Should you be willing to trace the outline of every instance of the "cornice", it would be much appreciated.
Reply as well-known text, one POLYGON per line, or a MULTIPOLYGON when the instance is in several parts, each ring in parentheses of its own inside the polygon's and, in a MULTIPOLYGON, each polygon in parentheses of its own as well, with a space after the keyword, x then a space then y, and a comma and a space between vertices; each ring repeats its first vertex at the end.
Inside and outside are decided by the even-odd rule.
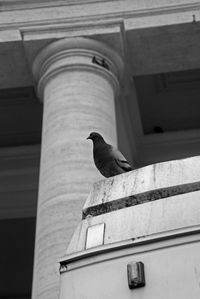
POLYGON ((26 41, 30 40, 48 38, 62 38, 66 37, 87 36, 87 37, 96 35, 101 34, 121 33, 124 27, 124 23, 122 19, 106 19, 102 18, 96 19, 94 23, 94 19, 87 18, 87 20, 83 21, 79 19, 75 20, 71 19, 72 20, 61 19, 52 21, 51 24, 47 24, 46 21, 41 22, 36 24, 30 24, 27 26, 21 26, 19 29, 21 36, 22 40, 26 41))
POLYGON ((39 8, 63 6, 70 6, 95 3, 104 2, 111 2, 122 1, 120 0, 95 0, 97 1, 91 0, 85 0, 83 3, 83 0, 75 0, 77 1, 72 0, 68 0, 66 4, 66 0, 60 0, 56 1, 48 0, 38 0, 34 1, 31 3, 25 3, 24 0, 10 0, 8 1, 2 1, 0 11, 6 11, 19 10, 28 9, 39 8))
MULTIPOLYGON (((84 22, 94 22, 110 20, 115 19, 119 19, 124 20, 133 18, 135 19, 145 17, 173 14, 179 13, 199 11, 200 9, 200 3, 199 1, 192 3, 154 7, 150 8, 136 8, 127 1, 127 6, 125 0, 123 7, 119 5, 115 5, 111 10, 111 4, 117 1, 120 5, 121 0, 111 1, 104 1, 104 5, 103 9, 99 10, 99 6, 101 1, 90 1, 67 4, 62 1, 63 5, 57 4, 61 2, 60 1, 53 4, 50 1, 50 4, 43 7, 37 6, 36 3, 26 4, 24 2, 24 7, 14 9, 6 10, 1 7, 2 15, 7 12, 15 13, 15 23, 12 16, 12 21, 10 22, 1 23, 1 30, 10 29, 17 29, 29 26, 40 26, 67 23, 68 24, 84 22), (24 9, 28 12, 31 11, 32 20, 26 21, 21 22, 21 13, 24 9), (47 11, 46 12, 49 17, 44 20, 44 16, 38 21, 38 11, 41 11, 41 8, 43 8, 43 12, 47 11), (55 8, 58 12, 59 18, 57 18, 50 15, 55 12, 55 8), (81 15, 82 11, 82 7, 87 4, 87 9, 84 8, 84 15, 81 15), (70 13, 70 7, 74 7, 73 8, 74 15, 70 13), (34 21, 34 15, 37 16, 34 21), (19 17, 16 15, 19 14, 19 17), (19 18, 19 21, 16 19, 19 18), (96 13, 98 10, 98 14, 96 13)), ((191 23, 192 21, 192 14, 191 16, 191 23)), ((7 20, 10 18, 6 18, 7 20)))

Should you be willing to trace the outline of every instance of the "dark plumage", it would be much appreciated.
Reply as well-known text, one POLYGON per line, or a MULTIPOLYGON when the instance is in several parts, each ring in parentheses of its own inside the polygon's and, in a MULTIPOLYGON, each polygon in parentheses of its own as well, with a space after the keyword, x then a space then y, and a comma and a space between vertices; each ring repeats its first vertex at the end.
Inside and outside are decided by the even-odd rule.
POLYGON ((91 139, 93 142, 93 154, 94 162, 97 168, 101 173, 104 176, 108 178, 113 176, 127 172, 132 170, 131 166, 129 164, 125 158, 119 150, 111 145, 106 143, 103 138, 99 133, 93 132, 92 132, 87 139, 91 139))

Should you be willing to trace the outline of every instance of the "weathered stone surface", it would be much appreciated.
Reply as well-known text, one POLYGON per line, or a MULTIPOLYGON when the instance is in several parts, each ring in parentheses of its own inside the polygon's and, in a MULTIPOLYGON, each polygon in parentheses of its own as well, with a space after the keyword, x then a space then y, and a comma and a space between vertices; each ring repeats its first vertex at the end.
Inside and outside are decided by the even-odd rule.
POLYGON ((200 182, 200 160, 199 156, 190 158, 160 163, 159 163, 145 167, 120 175, 104 180, 98 182, 94 184, 83 209, 84 213, 88 208, 125 198, 137 195, 136 202, 137 200, 146 201, 156 199, 182 193, 198 190, 199 186, 198 182, 200 182), (158 191, 152 191, 155 190, 160 190, 160 195, 158 191))
POLYGON ((141 238, 142 239, 148 238, 153 236, 159 238, 176 236, 177 234, 195 231, 200 229, 200 191, 196 192, 193 192, 170 197, 147 203, 129 207, 94 217, 88 217, 80 223, 75 232, 66 253, 67 255, 85 250, 85 246, 88 227, 100 223, 105 223, 105 228, 104 245, 141 238))
POLYGON ((199 189, 200 185, 200 159, 199 156, 182 160, 166 162, 148 166, 143 168, 95 183, 86 203, 84 207, 83 212, 86 217, 79 225, 72 239, 67 251, 68 254, 85 250, 87 227, 101 223, 105 223, 105 229, 104 244, 109 244, 123 241, 131 239, 147 237, 154 235, 161 236, 177 234, 181 232, 193 231, 200 228, 200 193, 199 189), (90 211, 95 212, 90 215, 90 211), (161 199, 156 201, 154 199, 161 199))
POLYGON ((95 216, 114 211, 128 207, 152 201, 181 194, 193 192, 200 190, 200 182, 194 182, 196 183, 192 183, 180 185, 157 189, 150 191, 133 195, 123 198, 121 198, 117 200, 109 201, 104 203, 89 207, 84 210, 82 215, 83 219, 87 217, 88 216, 95 216))
POLYGON ((35 79, 39 81, 38 86, 38 92, 44 103, 44 107, 41 158, 39 193, 37 212, 37 220, 35 254, 33 289, 33 298, 57 298, 59 280, 58 261, 64 253, 72 233, 81 217, 81 209, 92 182, 100 177, 93 163, 92 154, 92 144, 86 140, 91 131, 98 131, 114 144, 117 144, 116 135, 115 104, 114 99, 117 93, 118 81, 118 66, 114 58, 121 60, 118 55, 108 48, 100 43, 82 38, 68 40, 61 40, 51 44, 40 52, 35 61, 33 68, 35 79), (100 59, 104 57, 110 66, 109 70, 91 62, 94 55, 100 59))

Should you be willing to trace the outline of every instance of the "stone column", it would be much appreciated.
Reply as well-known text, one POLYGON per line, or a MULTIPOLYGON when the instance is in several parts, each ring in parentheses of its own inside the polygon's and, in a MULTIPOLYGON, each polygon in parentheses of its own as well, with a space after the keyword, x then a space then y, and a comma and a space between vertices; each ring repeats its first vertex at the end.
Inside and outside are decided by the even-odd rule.
POLYGON ((115 98, 119 92, 119 76, 123 68, 122 60, 115 52, 102 43, 93 40, 82 38, 64 39, 51 43, 38 54, 33 63, 33 72, 37 85, 38 94, 44 105, 42 140, 39 193, 37 213, 33 287, 33 298, 50 299, 58 298, 59 265, 58 261, 64 254, 71 236, 77 223, 81 218, 81 210, 93 182, 100 178, 92 159, 92 144, 86 139, 91 131, 102 133, 106 140, 113 144, 117 142, 115 111, 115 98))

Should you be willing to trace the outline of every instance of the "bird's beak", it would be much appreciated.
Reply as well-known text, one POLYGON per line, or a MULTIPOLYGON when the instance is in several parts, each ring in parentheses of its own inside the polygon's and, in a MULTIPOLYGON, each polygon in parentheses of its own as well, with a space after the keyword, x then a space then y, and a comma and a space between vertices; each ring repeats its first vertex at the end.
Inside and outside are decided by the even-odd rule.
POLYGON ((87 139, 91 139, 91 137, 89 135, 86 139, 89 140, 87 139))

